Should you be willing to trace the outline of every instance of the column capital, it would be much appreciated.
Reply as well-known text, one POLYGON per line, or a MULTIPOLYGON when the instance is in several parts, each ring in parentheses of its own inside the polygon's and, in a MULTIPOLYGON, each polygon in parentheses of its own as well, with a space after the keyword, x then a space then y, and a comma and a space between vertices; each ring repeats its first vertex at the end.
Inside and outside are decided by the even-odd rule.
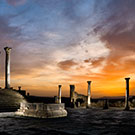
POLYGON ((5 47, 4 49, 8 54, 12 48, 8 47, 5 47))
POLYGON ((126 78, 124 79, 126 80, 130 80, 130 77, 126 78))
POLYGON ((93 81, 87 81, 88 85, 89 84, 93 81))
POLYGON ((75 88, 75 85, 70 85, 70 88, 75 88))
POLYGON ((21 90, 21 86, 18 86, 18 89, 21 90))
POLYGON ((63 85, 58 85, 59 88, 63 87, 61 86, 63 85))

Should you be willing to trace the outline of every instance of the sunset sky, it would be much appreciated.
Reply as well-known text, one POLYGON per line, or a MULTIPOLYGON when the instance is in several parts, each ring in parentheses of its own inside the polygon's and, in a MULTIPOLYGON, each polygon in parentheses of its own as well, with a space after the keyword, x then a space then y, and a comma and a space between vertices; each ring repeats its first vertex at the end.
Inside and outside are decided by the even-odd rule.
POLYGON ((3 48, 6 46, 12 47, 11 56, 11 86, 15 88, 20 86, 32 95, 43 96, 53 96, 57 95, 58 85, 62 84, 62 96, 69 96, 69 84, 75 84, 77 92, 87 95, 87 81, 91 80, 92 97, 117 96, 124 96, 125 92, 125 77, 130 77, 130 94, 135 96, 135 0, 0 0, 0 52, 1 50, 0 59, 0 86, 4 88, 4 79, 5 53, 3 48))

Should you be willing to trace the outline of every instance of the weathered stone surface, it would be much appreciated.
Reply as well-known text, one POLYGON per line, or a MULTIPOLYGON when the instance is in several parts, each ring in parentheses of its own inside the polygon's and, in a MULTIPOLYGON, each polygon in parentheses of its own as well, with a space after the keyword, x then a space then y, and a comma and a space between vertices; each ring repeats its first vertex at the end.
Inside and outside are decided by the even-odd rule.
POLYGON ((22 95, 15 91, 16 90, 8 89, 0 89, 0 111, 16 111, 20 106, 20 104, 21 102, 26 103, 27 102, 22 95))
POLYGON ((129 110, 130 109, 129 104, 129 82, 130 78, 125 78, 126 82, 126 89, 125 102, 125 110, 129 110))
POLYGON ((79 106, 77 105, 83 106, 81 107, 85 106, 86 108, 87 102, 87 96, 81 95, 83 94, 78 94, 75 90, 75 86, 74 85, 70 85, 70 103, 72 108, 75 108, 79 106), (80 102, 79 104, 77 103, 80 102))
POLYGON ((67 116, 67 111, 65 109, 65 105, 63 103, 59 104, 51 104, 35 103, 21 103, 20 109, 18 109, 18 112, 17 110, 16 115, 18 115, 30 117, 45 118, 52 118, 63 117, 67 116))
POLYGON ((88 85, 88 91, 87 104, 87 108, 90 108, 91 106, 91 81, 87 81, 88 85))
POLYGON ((5 87, 6 89, 10 89, 10 52, 11 48, 7 47, 4 48, 6 54, 5 63, 5 87))

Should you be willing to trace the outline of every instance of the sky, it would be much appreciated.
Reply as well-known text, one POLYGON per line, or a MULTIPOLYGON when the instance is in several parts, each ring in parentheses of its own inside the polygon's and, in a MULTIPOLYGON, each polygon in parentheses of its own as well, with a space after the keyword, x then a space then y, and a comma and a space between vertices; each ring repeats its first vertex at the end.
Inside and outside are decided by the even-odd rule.
POLYGON ((87 81, 92 80, 91 89, 92 98, 110 96, 125 96, 125 77, 130 77, 130 95, 135 95, 135 0, 0 0, 0 52, 1 50, 0 59, 0 86, 4 88, 5 78, 4 74, 5 60, 5 53, 3 48, 6 46, 12 47, 11 54, 11 86, 17 89, 18 86, 20 86, 32 95, 41 96, 53 96, 57 95, 58 89, 58 85, 62 84, 62 96, 69 96, 69 84, 75 84, 75 90, 79 93, 87 95, 87 81))

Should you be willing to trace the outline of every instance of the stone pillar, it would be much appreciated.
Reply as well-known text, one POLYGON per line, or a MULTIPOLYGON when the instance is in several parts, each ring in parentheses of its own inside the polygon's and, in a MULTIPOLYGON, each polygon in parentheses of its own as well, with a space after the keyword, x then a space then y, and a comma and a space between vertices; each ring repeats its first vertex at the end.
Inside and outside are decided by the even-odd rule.
POLYGON ((10 52, 11 48, 7 47, 4 48, 6 54, 5 65, 5 87, 6 89, 10 89, 10 52))
POLYGON ((55 103, 58 104, 58 96, 54 96, 55 103))
POLYGON ((108 109, 109 108, 108 99, 106 99, 105 98, 104 103, 103 109, 108 109))
POLYGON ((62 85, 58 85, 59 90, 58 91, 58 102, 60 105, 61 101, 61 89, 62 85))
POLYGON ((126 82, 126 89, 125 102, 125 110, 129 110, 130 109, 129 104, 129 82, 130 78, 125 78, 126 82))
POLYGON ((18 90, 21 91, 21 86, 18 86, 18 90))
POLYGON ((30 95, 30 93, 27 93, 27 97, 31 96, 30 95))
POLYGON ((91 88, 90 84, 91 86, 91 81, 87 81, 88 85, 88 92, 87 103, 87 107, 90 107, 91 105, 91 88))
POLYGON ((75 89, 75 85, 70 85, 70 101, 72 104, 73 100, 73 96, 75 89))

